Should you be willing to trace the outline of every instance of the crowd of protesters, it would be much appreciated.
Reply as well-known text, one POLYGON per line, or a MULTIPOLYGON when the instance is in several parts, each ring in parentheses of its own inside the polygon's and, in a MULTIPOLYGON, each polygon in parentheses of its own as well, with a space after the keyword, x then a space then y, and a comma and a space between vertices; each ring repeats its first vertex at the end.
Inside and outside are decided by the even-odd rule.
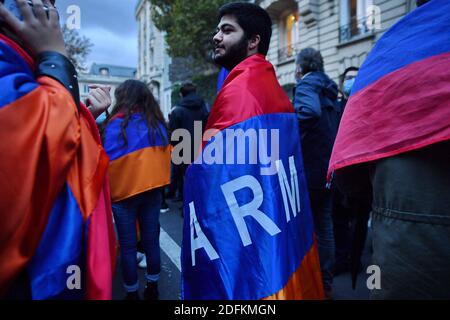
MULTIPOLYGON (((338 86, 326 73, 321 51, 305 47, 296 58, 296 83, 292 104, 280 86, 270 63, 265 59, 270 43, 272 22, 266 11, 251 3, 230 3, 219 9, 219 22, 214 38, 213 60, 227 72, 210 113, 193 82, 184 83, 180 90, 181 99, 166 120, 151 90, 142 81, 126 80, 115 92, 116 104, 112 106, 108 87, 93 87, 85 104, 80 102, 76 71, 67 56, 53 0, 35 0, 32 8, 26 1, 17 0, 21 20, 0 3, 0 177, 0 214, 3 222, 0 244, 0 296, 7 299, 111 299, 117 247, 120 255, 123 284, 129 300, 139 300, 138 246, 145 257, 145 300, 159 299, 158 281, 161 273, 159 213, 169 211, 165 196, 177 197, 184 203, 183 268, 183 299, 333 299, 333 277, 346 271, 356 275, 363 270, 361 258, 371 224, 373 263, 381 268, 383 287, 370 293, 373 299, 450 298, 450 125, 449 20, 435 18, 440 5, 450 8, 444 0, 418 1, 414 21, 404 20, 406 26, 427 22, 427 40, 444 33, 440 49, 425 40, 414 47, 417 57, 394 67, 395 59, 376 69, 378 55, 389 54, 388 40, 398 39, 399 44, 422 38, 406 27, 388 30, 384 46, 376 46, 364 65, 347 67, 338 86), (198 154, 206 152, 205 141, 196 141, 195 122, 204 130, 277 127, 283 135, 279 141, 281 154, 274 179, 254 174, 263 167, 193 164, 198 154), (171 154, 178 143, 170 138, 177 129, 189 132, 188 161, 171 165, 171 154), (83 290, 73 291, 66 289, 66 269, 72 265, 82 266, 83 290), (98 131, 95 121, 106 109, 111 109, 98 131), (290 216, 290 203, 295 224, 280 222, 290 216), (424 74, 410 74, 414 66, 424 74), (283 184, 286 165, 290 176, 283 184), (294 156, 282 158, 287 149, 294 156), (291 181, 293 190, 284 189, 291 181)), ((397 57, 408 54, 400 44, 397 57)))

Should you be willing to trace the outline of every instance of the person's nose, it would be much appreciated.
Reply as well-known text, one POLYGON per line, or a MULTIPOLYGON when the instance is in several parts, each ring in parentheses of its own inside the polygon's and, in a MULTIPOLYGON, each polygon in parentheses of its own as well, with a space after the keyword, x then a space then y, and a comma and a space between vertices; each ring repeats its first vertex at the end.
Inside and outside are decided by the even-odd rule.
POLYGON ((218 31, 213 37, 213 41, 215 45, 216 45, 222 41, 223 40, 223 36, 221 31, 218 31))

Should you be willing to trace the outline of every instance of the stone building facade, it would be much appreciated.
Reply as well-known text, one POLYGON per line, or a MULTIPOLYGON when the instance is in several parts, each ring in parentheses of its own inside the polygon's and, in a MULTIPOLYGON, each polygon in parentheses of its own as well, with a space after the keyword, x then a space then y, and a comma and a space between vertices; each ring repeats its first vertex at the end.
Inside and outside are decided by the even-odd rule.
MULTIPOLYGON (((267 59, 274 65, 279 81, 289 94, 295 83, 295 56, 303 48, 312 47, 321 51, 324 58, 326 74, 340 84, 342 74, 347 67, 361 65, 376 42, 382 35, 389 28, 402 17, 412 11, 415 7, 415 0, 249 0, 267 10, 273 19, 273 33, 267 59)), ((171 91, 173 87, 169 73, 172 60, 167 53, 167 46, 164 39, 164 34, 157 29, 152 22, 150 0, 138 0, 136 11, 136 16, 139 26, 139 55, 138 78, 149 84, 158 98, 165 116, 170 112, 171 104, 171 91)))
POLYGON ((137 70, 134 68, 104 64, 93 63, 89 70, 89 72, 85 73, 80 73, 78 78, 80 97, 82 101, 85 101, 89 93, 89 85, 103 85, 110 86, 111 88, 112 103, 111 110, 114 105, 115 101, 114 97, 115 91, 118 86, 125 81, 129 79, 135 79, 137 70))
POLYGON ((171 102, 172 84, 169 77, 169 70, 171 63, 171 58, 167 53, 167 45, 165 41, 165 33, 157 29, 152 20, 151 15, 151 1, 147 0, 138 0, 135 12, 139 30, 138 51, 139 60, 138 65, 137 78, 142 81, 148 84, 159 104, 163 113, 167 117, 171 108, 171 102))
POLYGON ((252 1, 267 10, 273 19, 273 33, 268 58, 274 66, 280 83, 289 90, 295 83, 295 57, 300 50, 307 47, 312 47, 321 51, 324 59, 326 73, 338 83, 345 69, 350 66, 360 67, 377 40, 396 22, 415 8, 415 0, 274 0, 258 0, 252 1))

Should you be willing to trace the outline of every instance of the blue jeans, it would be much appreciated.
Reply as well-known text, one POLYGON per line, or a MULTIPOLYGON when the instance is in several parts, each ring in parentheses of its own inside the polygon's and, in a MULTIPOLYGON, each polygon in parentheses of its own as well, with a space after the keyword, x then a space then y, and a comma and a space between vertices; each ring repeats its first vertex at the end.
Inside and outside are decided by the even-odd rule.
POLYGON ((325 290, 328 291, 332 289, 333 277, 333 272, 335 260, 335 242, 333 229, 332 210, 332 198, 330 190, 320 190, 311 188, 309 191, 310 193, 311 206, 318 244, 319 257, 321 266, 322 278, 325 290))
POLYGON ((159 217, 161 205, 161 189, 155 189, 137 195, 119 202, 113 203, 112 207, 118 234, 121 251, 121 259, 122 273, 125 289, 129 292, 137 291, 139 287, 137 268, 137 236, 136 221, 139 220, 142 244, 145 252, 147 263, 147 270, 146 277, 147 281, 154 282, 159 281, 160 267, 160 249, 159 240, 160 230, 159 217))

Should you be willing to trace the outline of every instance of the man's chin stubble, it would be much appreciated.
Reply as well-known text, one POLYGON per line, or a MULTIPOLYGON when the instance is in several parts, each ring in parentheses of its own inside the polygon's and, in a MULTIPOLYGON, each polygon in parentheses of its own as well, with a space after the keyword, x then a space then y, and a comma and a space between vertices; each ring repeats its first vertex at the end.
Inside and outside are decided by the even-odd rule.
POLYGON ((227 68, 227 64, 224 58, 225 57, 218 55, 220 56, 215 55, 213 59, 214 63, 216 63, 216 64, 225 68, 227 68))

